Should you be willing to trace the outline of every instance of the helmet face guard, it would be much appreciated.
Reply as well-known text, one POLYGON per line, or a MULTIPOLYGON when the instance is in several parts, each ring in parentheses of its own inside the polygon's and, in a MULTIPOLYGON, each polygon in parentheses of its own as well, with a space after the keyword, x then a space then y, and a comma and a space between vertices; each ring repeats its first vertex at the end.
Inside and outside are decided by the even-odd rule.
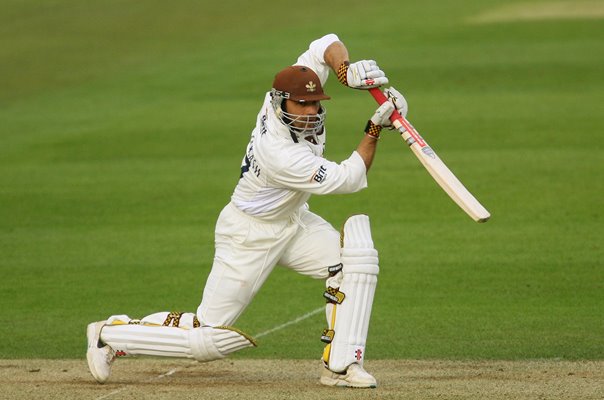
POLYGON ((323 134, 324 128, 324 124, 326 113, 325 109, 321 106, 317 114, 307 115, 294 114, 287 112, 285 104, 287 98, 283 96, 283 93, 273 89, 270 94, 272 98, 271 103, 276 114, 282 123, 287 126, 294 142, 298 143, 301 140, 306 140, 316 145, 319 141, 317 136, 323 134))

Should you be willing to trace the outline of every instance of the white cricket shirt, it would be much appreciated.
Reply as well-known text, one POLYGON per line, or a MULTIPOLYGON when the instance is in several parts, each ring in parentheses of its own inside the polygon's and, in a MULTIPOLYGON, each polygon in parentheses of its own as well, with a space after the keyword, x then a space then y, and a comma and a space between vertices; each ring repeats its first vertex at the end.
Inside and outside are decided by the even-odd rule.
MULTIPOLYGON (((318 137, 320 141, 316 145, 306 141, 294 142, 287 127, 277 117, 271 105, 270 93, 267 92, 242 163, 242 174, 231 199, 236 207, 247 214, 268 221, 275 221, 289 218, 304 205, 312 194, 349 193, 357 192, 367 186, 365 163, 356 151, 347 159, 339 164, 323 158, 326 130, 318 137)), ((308 50, 299 57, 295 65, 304 65, 312 69, 318 76, 324 86, 329 74, 329 67, 323 59, 325 49, 339 38, 331 33, 311 43, 308 50)))

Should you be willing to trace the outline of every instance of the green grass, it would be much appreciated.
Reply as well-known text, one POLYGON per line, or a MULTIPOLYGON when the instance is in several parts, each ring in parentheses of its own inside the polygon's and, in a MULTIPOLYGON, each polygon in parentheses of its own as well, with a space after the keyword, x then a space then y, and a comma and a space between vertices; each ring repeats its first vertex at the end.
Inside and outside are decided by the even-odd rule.
MULTIPOLYGON (((44 3, 4 1, 0 22, 0 356, 4 358, 83 358, 85 324, 120 312, 139 317, 160 310, 195 310, 212 261, 214 221, 238 180, 239 164, 264 93, 277 70, 293 62, 310 41, 333 30, 345 41, 353 59, 375 58, 410 102, 410 119, 450 167, 491 211, 492 221, 476 225, 449 200, 395 135, 383 138, 369 177, 370 188, 356 195, 312 197, 311 207, 337 227, 350 213, 369 213, 382 264, 368 343, 369 358, 527 359, 532 358, 604 359, 604 262, 603 239, 604 151, 600 134, 604 125, 604 21, 597 19, 468 24, 467 18, 501 4, 496 1, 465 0, 446 5, 438 1, 372 3, 367 23, 351 23, 368 12, 361 3, 308 1, 298 15, 269 1, 217 3, 182 1, 168 7, 164 2, 105 1, 102 5, 58 0, 44 3)), ((322 306, 322 284, 278 267, 236 326, 254 335, 322 306)), ((365 121, 376 107, 369 95, 344 88, 332 79, 325 89, 334 99, 328 103, 328 158, 342 161, 356 147, 365 121)), ((260 339, 261 347, 241 352, 236 357, 319 358, 323 317, 319 315, 260 339)))

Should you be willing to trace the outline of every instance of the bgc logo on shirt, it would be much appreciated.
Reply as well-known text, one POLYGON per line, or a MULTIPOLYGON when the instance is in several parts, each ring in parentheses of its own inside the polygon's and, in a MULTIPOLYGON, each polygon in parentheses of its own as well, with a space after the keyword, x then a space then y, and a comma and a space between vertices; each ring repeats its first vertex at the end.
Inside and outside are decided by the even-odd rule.
POLYGON ((321 183, 326 179, 327 173, 327 169, 323 166, 321 166, 314 174, 312 178, 311 177, 311 181, 313 180, 317 182, 317 183, 321 183))

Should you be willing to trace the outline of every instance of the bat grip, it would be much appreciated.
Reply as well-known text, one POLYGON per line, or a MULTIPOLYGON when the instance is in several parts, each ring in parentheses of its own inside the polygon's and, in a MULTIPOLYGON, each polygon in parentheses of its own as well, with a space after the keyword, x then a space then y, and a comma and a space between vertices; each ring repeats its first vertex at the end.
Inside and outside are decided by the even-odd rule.
MULTIPOLYGON (((381 105, 382 104, 387 101, 388 101, 387 97, 385 96, 379 88, 371 88, 370 90, 369 88, 369 93, 373 96, 377 103, 381 105)), ((398 120, 402 123, 403 117, 398 113, 399 112, 395 109, 389 119, 393 122, 397 120, 398 120)))
MULTIPOLYGON (((412 145, 408 143, 416 143, 422 148, 428 146, 421 136, 409 122, 395 109, 390 117, 393 125, 400 133, 405 141, 410 145, 412 145), (411 136, 413 138, 413 142, 408 142, 408 136, 411 136)), ((388 101, 387 97, 377 88, 372 88, 368 91, 380 105, 387 101, 388 101)))

